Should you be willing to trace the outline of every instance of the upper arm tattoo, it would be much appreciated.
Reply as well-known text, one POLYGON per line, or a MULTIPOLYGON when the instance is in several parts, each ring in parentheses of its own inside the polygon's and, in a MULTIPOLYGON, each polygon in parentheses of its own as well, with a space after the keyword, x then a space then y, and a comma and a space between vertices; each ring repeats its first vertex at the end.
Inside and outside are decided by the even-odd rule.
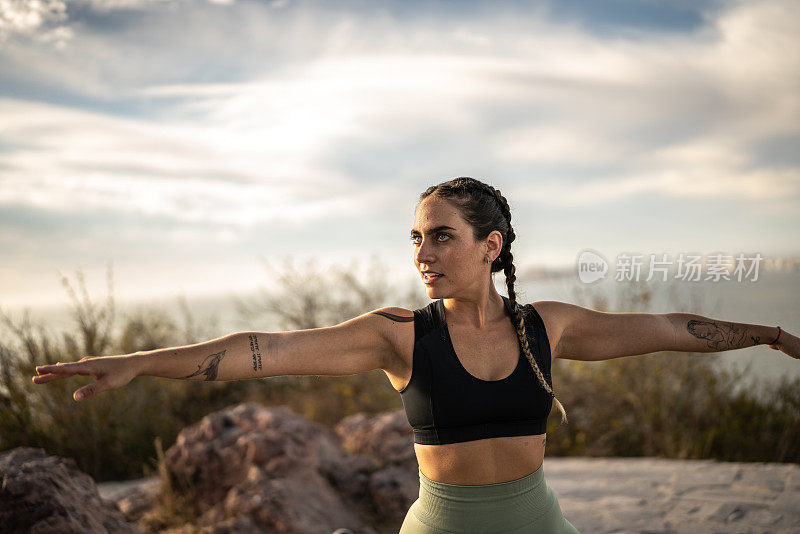
POLYGON ((748 329, 737 327, 732 323, 728 323, 709 321, 689 320, 687 324, 687 329, 691 334, 700 339, 706 339, 708 347, 717 350, 723 350, 739 348, 743 347, 748 335, 748 329))
POLYGON ((381 311, 375 311, 370 313, 373 314, 380 315, 390 319, 397 322, 410 322, 414 321, 414 317, 403 317, 385 312, 381 311))
POLYGON ((195 372, 180 378, 187 379, 201 375, 205 375, 204 381, 212 381, 216 379, 218 374, 218 369, 220 362, 227 352, 224 348, 222 351, 207 356, 200 364, 195 372))

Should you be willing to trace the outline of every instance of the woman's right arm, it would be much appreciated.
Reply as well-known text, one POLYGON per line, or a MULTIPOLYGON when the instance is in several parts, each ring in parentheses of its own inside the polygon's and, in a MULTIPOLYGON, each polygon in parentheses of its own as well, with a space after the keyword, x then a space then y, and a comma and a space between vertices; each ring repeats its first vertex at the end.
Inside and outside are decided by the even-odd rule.
POLYGON ((412 312, 403 308, 387 307, 364 314, 334 326, 285 332, 237 332, 204 342, 184 346, 172 347, 117 356, 84 357, 79 362, 39 366, 33 381, 40 384, 79 374, 92 376, 96 381, 77 390, 73 397, 79 401, 101 392, 124 386, 137 376, 144 375, 190 380, 221 381, 288 375, 342 375, 355 374, 394 365, 400 322, 413 320, 412 312))

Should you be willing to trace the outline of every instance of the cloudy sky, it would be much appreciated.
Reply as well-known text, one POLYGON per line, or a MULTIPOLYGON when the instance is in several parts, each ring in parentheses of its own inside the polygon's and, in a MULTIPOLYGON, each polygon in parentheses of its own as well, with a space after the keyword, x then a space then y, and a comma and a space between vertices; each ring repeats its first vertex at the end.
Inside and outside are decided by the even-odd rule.
POLYGON ((760 253, 767 256, 797 254, 800 223, 800 4, 795 1, 729 1, 554 0, 541 2, 142 0, 0 0, 0 307, 68 301, 57 274, 84 271, 89 287, 104 288, 107 265, 112 264, 118 298, 221 293, 266 284, 262 257, 278 263, 289 257, 359 265, 375 254, 397 275, 414 277, 409 234, 416 198, 427 186, 458 176, 474 176, 495 185, 510 201, 517 238, 513 250, 519 266, 572 264, 580 250, 591 248, 610 258, 623 251, 646 253, 760 253))

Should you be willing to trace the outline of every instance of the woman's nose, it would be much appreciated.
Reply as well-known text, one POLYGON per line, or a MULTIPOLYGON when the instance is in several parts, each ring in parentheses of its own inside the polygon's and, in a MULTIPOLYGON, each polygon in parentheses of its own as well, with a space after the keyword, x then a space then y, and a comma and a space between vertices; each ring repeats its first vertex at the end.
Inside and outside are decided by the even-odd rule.
POLYGON ((434 256, 431 253, 431 248, 426 242, 422 242, 418 247, 415 253, 415 259, 417 263, 423 264, 430 263, 434 256))

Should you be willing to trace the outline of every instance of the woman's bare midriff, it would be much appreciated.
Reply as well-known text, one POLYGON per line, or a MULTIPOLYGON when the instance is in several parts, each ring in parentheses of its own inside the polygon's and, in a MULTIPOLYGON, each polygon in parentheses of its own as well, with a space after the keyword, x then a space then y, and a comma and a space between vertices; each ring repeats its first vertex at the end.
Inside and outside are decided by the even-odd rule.
POLYGON ((546 434, 539 435, 499 437, 457 443, 438 445, 427 445, 415 444, 415 450, 421 473, 433 481, 451 484, 470 485, 491 484, 519 479, 537 470, 542 464, 545 451, 546 434))

